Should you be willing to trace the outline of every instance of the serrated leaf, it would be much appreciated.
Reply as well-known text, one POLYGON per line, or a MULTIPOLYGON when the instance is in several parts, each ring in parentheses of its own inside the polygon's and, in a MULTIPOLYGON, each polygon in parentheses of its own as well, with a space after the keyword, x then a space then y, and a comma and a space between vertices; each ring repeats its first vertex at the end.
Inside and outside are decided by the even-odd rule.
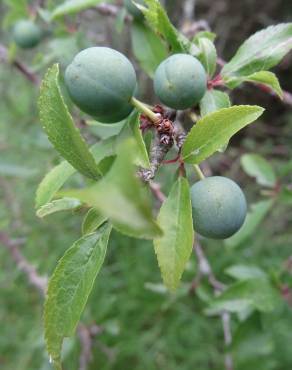
POLYGON ((238 282, 232 285, 221 294, 213 300, 205 312, 210 315, 218 314, 223 311, 234 312, 241 312, 249 308, 255 309, 262 312, 269 312, 275 309, 280 298, 278 292, 272 285, 269 280, 256 278, 257 279, 250 279, 238 282))
POLYGON ((230 238, 224 241, 225 244, 230 247, 234 247, 238 246, 243 243, 258 230, 258 227, 272 207, 274 201, 270 199, 269 200, 261 201, 252 205, 251 209, 248 213, 244 223, 241 229, 235 234, 230 238))
POLYGON ((200 110, 201 116, 204 116, 210 113, 214 112, 223 108, 228 108, 232 105, 231 104, 229 96, 225 93, 217 90, 211 89, 206 92, 204 96, 200 102, 200 110))
POLYGON ((161 235, 161 231, 157 223, 153 220, 152 213, 150 206, 150 201, 146 194, 143 184, 136 178, 135 168, 133 164, 136 151, 136 146, 134 141, 131 139, 125 141, 120 147, 117 154, 117 158, 109 171, 103 179, 91 187, 79 190, 70 190, 61 192, 62 195, 69 196, 76 198, 99 210, 101 214, 110 219, 114 227, 121 232, 134 237, 150 239, 161 235))
POLYGON ((255 178, 257 183, 260 185, 273 188, 276 184, 277 180, 275 171, 269 162, 263 157, 257 154, 249 153, 251 154, 246 154, 241 157, 241 164, 245 172, 250 176, 255 178))
POLYGON ((274 73, 267 71, 259 71, 261 72, 256 72, 248 76, 242 77, 233 77, 226 79, 225 80, 226 85, 230 88, 232 89, 240 85, 241 83, 246 82, 252 82, 267 86, 269 88, 272 90, 281 98, 283 97, 283 92, 282 90, 278 79, 274 73))
POLYGON ((201 53, 197 56, 205 68, 206 71, 208 76, 211 77, 213 76, 216 70, 217 62, 217 52, 214 44, 212 41, 205 37, 200 37, 197 42, 197 45, 201 53))
MULTIPOLYGON (((40 207, 51 201, 55 195, 64 184, 76 171, 68 162, 64 161, 58 165, 53 168, 44 178, 39 185, 37 190, 36 197, 36 208, 40 207)), ((90 150, 95 160, 99 167, 100 172, 103 173, 103 167, 101 161, 105 158, 110 157, 115 154, 115 138, 111 138, 100 142, 92 146, 90 150)))
POLYGON ((232 136, 245 126, 255 121, 263 113, 264 109, 258 106, 249 106, 233 106, 229 108, 225 108, 209 114, 200 119, 194 127, 191 130, 187 136, 182 151, 183 159, 188 163, 199 163, 207 158, 224 145, 225 145, 232 136))
POLYGON ((256 33, 246 40, 240 47, 233 58, 225 65, 222 71, 222 76, 226 77, 235 75, 240 76, 248 76, 256 72, 269 69, 278 64, 281 60, 289 51, 292 47, 292 23, 283 23, 275 26, 273 25, 256 33))
MULTIPOLYGON (((59 5, 52 11, 51 18, 53 20, 66 15, 70 15, 75 14, 81 11, 83 11, 89 8, 97 5, 102 2, 105 2, 102 0, 68 0, 59 5)), ((107 2, 112 2, 108 0, 107 2)))
POLYGON ((79 131, 76 127, 62 97, 58 81, 59 72, 59 68, 57 64, 54 64, 47 72, 44 78, 40 89, 39 106, 40 119, 44 129, 47 134, 49 139, 61 156, 65 159, 77 170, 82 174, 94 180, 99 179, 101 175, 95 161, 79 131))
POLYGON ((59 262, 49 282, 44 311, 45 338, 48 352, 56 367, 61 369, 61 350, 63 339, 73 335, 92 288, 97 275, 103 263, 105 257, 111 226, 106 224, 95 233, 87 235, 78 240, 64 255, 59 262))
POLYGON ((229 267, 223 272, 228 275, 236 279, 240 280, 244 280, 260 278, 267 278, 267 275, 263 270, 256 266, 246 265, 234 265, 229 267))
POLYGON ((167 199, 163 204, 160 210, 157 221, 164 234, 161 238, 154 239, 154 246, 162 276, 164 282, 167 287, 172 290, 176 290, 186 265, 191 255, 194 241, 194 235, 192 219, 192 210, 191 205, 189 184, 185 178, 179 177, 173 186, 167 199))
POLYGON ((198 48, 192 43, 174 27, 170 21, 166 12, 158 0, 144 0, 144 2, 147 6, 147 7, 137 4, 136 5, 143 13, 146 19, 153 31, 165 40, 169 45, 172 53, 188 52, 195 56, 199 52, 198 48))
POLYGON ((132 47, 134 55, 138 61, 142 69, 152 78, 158 66, 167 56, 167 51, 165 45, 157 35, 151 30, 142 23, 135 20, 132 25, 131 33, 132 43, 132 47))
POLYGON ((95 231, 99 227, 106 221, 106 217, 105 217, 96 210, 97 209, 91 208, 87 213, 83 221, 82 226, 82 235, 86 235, 91 233, 95 231))
POLYGON ((73 198, 61 198, 48 203, 47 203, 41 207, 36 212, 37 216, 41 218, 54 213, 62 211, 73 210, 81 206, 82 203, 78 200, 73 198))

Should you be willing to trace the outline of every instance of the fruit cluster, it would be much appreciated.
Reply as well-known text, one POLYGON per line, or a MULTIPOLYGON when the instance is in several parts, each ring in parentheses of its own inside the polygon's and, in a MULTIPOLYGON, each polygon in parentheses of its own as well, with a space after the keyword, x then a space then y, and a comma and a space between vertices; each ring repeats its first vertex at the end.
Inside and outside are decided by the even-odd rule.
MULTIPOLYGON (((133 109, 133 98, 137 88, 137 83, 135 71, 131 63, 124 55, 117 51, 106 47, 92 47, 79 52, 65 71, 65 84, 74 103, 84 112, 105 123, 113 123, 125 119, 133 109)), ((229 237, 239 230, 245 220, 247 207, 244 195, 238 185, 229 179, 223 177, 213 176, 200 181, 194 184, 191 189, 193 212, 194 227, 201 235, 211 238, 224 239, 229 237)), ((156 71, 154 79, 154 89, 156 94, 165 105, 174 109, 187 109, 192 107, 201 100, 206 91, 207 85, 206 73, 202 65, 195 57, 185 54, 174 54, 161 63, 156 71)))
MULTIPOLYGON (((104 123, 112 123, 120 121, 128 116, 131 112, 133 108, 133 97, 137 88, 137 84, 135 71, 130 61, 123 55, 117 51, 106 47, 92 47, 81 51, 67 68, 65 74, 65 81, 71 98, 80 109, 104 123)), ((192 107, 201 100, 207 89, 207 80, 206 73, 201 63, 195 57, 185 54, 176 54, 171 56, 161 63, 157 69, 154 79, 154 89, 156 94, 165 105, 171 108, 184 110, 192 107)))

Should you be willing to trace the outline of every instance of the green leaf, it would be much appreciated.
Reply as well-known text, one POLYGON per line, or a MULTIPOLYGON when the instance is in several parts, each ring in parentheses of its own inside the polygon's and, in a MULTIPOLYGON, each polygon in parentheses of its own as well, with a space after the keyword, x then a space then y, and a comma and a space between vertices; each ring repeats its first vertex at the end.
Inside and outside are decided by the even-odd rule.
POLYGON ((95 231, 97 229, 106 221, 106 217, 105 217, 99 213, 96 209, 92 208, 87 212, 87 213, 83 221, 82 226, 82 235, 86 235, 91 233, 95 231))
POLYGON ((271 72, 267 71, 259 71, 261 72, 256 72, 248 76, 240 77, 233 77, 226 79, 225 80, 226 85, 230 88, 232 89, 240 85, 241 83, 246 82, 252 82, 266 86, 272 90, 281 98, 283 97, 283 92, 279 83, 279 81, 275 74, 271 72))
POLYGON ((220 109, 201 118, 188 134, 182 150, 183 159, 188 163, 199 163, 207 158, 228 142, 229 139, 242 128, 256 120, 263 113, 264 109, 258 106, 247 106, 233 106, 229 108, 220 109))
POLYGON ((37 216, 41 218, 54 213, 62 211, 73 210, 81 206, 82 203, 78 200, 73 198, 61 198, 45 204, 37 210, 37 216))
POLYGON ((73 175, 76 171, 68 162, 62 161, 60 164, 56 166, 46 175, 37 188, 35 205, 37 209, 38 208, 44 205, 52 200, 57 191, 61 188, 71 175, 73 175))
POLYGON ((206 313, 211 315, 218 314, 223 311, 236 312, 241 312, 249 308, 255 309, 264 312, 269 312, 275 309, 280 299, 280 297, 277 291, 267 279, 256 278, 254 279, 243 280, 232 285, 221 294, 213 300, 206 311, 206 313))
POLYGON ((211 77, 213 76, 216 70, 217 62, 217 52, 214 43, 209 39, 205 37, 200 37, 197 42, 197 45, 201 53, 197 56, 205 68, 206 71, 208 76, 211 77))
POLYGON ((197 43, 200 38, 206 38, 213 42, 214 42, 215 38, 216 40, 217 35, 215 33, 208 31, 200 31, 196 33, 193 39, 193 42, 196 43, 197 43))
POLYGON ((39 103, 40 119, 44 129, 47 134, 49 139, 59 153, 78 171, 85 176, 97 180, 101 175, 95 161, 79 131, 75 126, 74 123, 64 102, 58 82, 59 68, 56 63, 54 66, 49 69, 42 83, 40 91, 39 103))
POLYGON ((248 213, 245 221, 241 229, 234 235, 230 238, 224 241, 225 244, 230 247, 234 247, 238 246, 243 243, 258 230, 258 227, 272 207, 274 201, 269 199, 270 200, 261 201, 252 205, 251 209, 248 213))
POLYGON ((263 270, 256 266, 244 265, 235 265, 228 267, 224 272, 228 275, 236 279, 240 280, 244 280, 260 278, 267 278, 267 275, 263 270))
POLYGON ((144 168, 150 168, 150 163, 148 154, 144 140, 140 128, 139 118, 139 114, 138 112, 134 112, 129 118, 128 123, 136 143, 137 149, 137 153, 136 151, 135 156, 134 163, 138 166, 140 166, 144 168))
POLYGON ((288 205, 292 205, 292 189, 288 187, 283 187, 278 197, 279 201, 288 206, 288 205))
MULTIPOLYGON (((44 178, 39 185, 37 190, 36 197, 36 208, 40 207, 51 201, 55 195, 64 184, 76 171, 68 162, 64 161, 58 165, 51 170, 44 178)), ((100 172, 103 173, 103 167, 101 161, 105 158, 110 157, 115 154, 115 145, 116 143, 115 138, 110 138, 110 139, 99 142, 91 147, 91 151, 95 160, 98 164, 100 172)))
POLYGON ((201 116, 204 116, 210 113, 214 112, 223 108, 228 108, 232 105, 231 104, 228 94, 225 93, 217 90, 211 89, 206 92, 204 96, 200 102, 200 110, 201 116))
POLYGON ((241 157, 241 164, 245 172, 250 176, 255 178, 257 183, 260 185, 273 188, 276 184, 277 180, 275 172, 271 165, 266 159, 261 156, 257 154, 246 154, 241 157))
POLYGON ((109 124, 101 123, 97 121, 89 120, 90 121, 86 121, 86 123, 89 127, 91 132, 98 137, 103 140, 107 139, 114 136, 117 136, 121 131, 127 122, 127 120, 124 120, 120 122, 112 124, 109 124))
POLYGON ((120 147, 117 154, 117 158, 110 170, 104 178, 96 184, 88 188, 78 190, 70 190, 61 192, 62 195, 73 197, 78 199, 99 210, 101 214, 110 219, 114 227, 121 232, 134 237, 150 239, 161 235, 161 230, 153 219, 150 205, 150 201, 143 185, 136 176, 135 169, 133 162, 137 150, 134 141, 131 139, 125 141, 120 147))
POLYGON ((146 19, 153 31, 165 40, 169 45, 173 53, 185 52, 189 52, 194 55, 199 52, 198 48, 192 43, 175 28, 170 21, 166 12, 158 0, 143 0, 147 7, 141 6, 143 5, 136 4, 139 8, 144 14, 146 19))
POLYGON ((167 51, 165 45, 157 35, 151 30, 147 27, 142 22, 134 21, 132 25, 131 31, 132 43, 132 47, 134 55, 140 64, 141 68, 152 78, 158 66, 167 56, 167 51))
MULTIPOLYGON (((105 2, 102 0, 68 0, 59 5, 52 11, 51 18, 53 20, 66 15, 71 15, 95 6, 102 2, 105 2)), ((112 2, 108 0, 107 2, 112 2)))
POLYGON ((189 184, 185 178, 179 177, 173 186, 167 199, 163 204, 160 210, 157 221, 164 233, 162 237, 154 240, 154 246, 160 268, 165 285, 172 290, 176 289, 178 285, 186 265, 191 255, 194 241, 194 235, 192 219, 192 210, 191 205, 189 184))
POLYGON ((268 70, 280 62, 283 57, 288 53, 292 46, 292 23, 285 23, 271 26, 254 34, 243 43, 233 58, 224 67, 222 71, 222 77, 229 77, 234 75, 241 76, 249 76, 254 73, 264 70, 268 70))
POLYGON ((49 282, 44 311, 45 338, 48 352, 56 367, 61 368, 61 350, 63 339, 73 335, 92 288, 97 275, 103 263, 105 257, 111 226, 106 224, 95 233, 83 237, 73 244, 73 245, 60 260, 49 282))

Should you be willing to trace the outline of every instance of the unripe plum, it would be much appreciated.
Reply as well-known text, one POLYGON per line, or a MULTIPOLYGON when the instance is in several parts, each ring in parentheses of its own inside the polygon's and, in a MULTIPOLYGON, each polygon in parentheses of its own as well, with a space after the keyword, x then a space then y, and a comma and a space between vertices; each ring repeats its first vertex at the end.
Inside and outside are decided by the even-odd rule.
POLYGON ((12 32, 13 38, 17 46, 24 49, 28 48, 32 48, 34 47, 41 41, 42 37, 42 32, 40 28, 32 21, 28 19, 25 19, 17 21, 13 28, 12 32))
POLYGON ((191 188, 191 196, 193 215, 194 229, 200 234, 206 237, 214 239, 225 239, 233 235, 240 229, 244 222, 247 210, 247 206, 245 197, 240 187, 233 181, 225 177, 213 176, 204 179, 194 184, 191 188))
POLYGON ((82 51, 76 55, 73 61, 67 68, 65 72, 65 83, 71 97, 74 102, 81 110, 97 119, 98 121, 106 123, 112 123, 120 121, 127 117, 134 108, 129 102, 134 94, 137 84, 135 71, 130 61, 124 55, 117 51, 106 47, 92 47, 82 51))
POLYGON ((190 108, 200 101, 205 93, 207 88, 207 78, 205 70, 199 60, 192 56, 187 54, 175 54, 163 61, 156 70, 154 80, 154 89, 156 94, 165 105, 174 109, 181 110, 190 108))

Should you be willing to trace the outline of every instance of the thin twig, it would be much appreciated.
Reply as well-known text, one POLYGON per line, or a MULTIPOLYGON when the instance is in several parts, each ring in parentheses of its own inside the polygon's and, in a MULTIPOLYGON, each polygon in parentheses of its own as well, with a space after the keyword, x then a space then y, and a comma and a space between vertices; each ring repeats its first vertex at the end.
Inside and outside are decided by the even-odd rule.
MULTIPOLYGON (((39 85, 40 81, 39 77, 34 73, 23 63, 16 59, 15 59, 11 61, 11 65, 13 66, 20 72, 31 82, 36 85, 39 85)), ((8 50, 7 49, 4 45, 0 44, 0 61, 7 63, 9 62, 8 54, 8 50)))
MULTIPOLYGON (((92 8, 102 15, 107 16, 115 17, 120 14, 121 8, 122 7, 113 4, 101 3, 92 8)), ((131 22, 133 19, 131 15, 127 14, 124 17, 124 21, 127 22, 131 22)))
MULTIPOLYGON (((194 248, 198 261, 199 265, 199 274, 207 276, 209 283, 213 287, 215 296, 219 294, 226 289, 225 285, 216 279, 210 264, 200 244, 196 242, 194 248)), ((220 314, 221 318, 224 336, 224 342, 226 347, 230 346, 232 342, 232 338, 230 322, 230 313, 225 311, 220 314)), ((228 351, 225 354, 225 370, 233 370, 233 360, 231 355, 228 351)), ((193 281, 197 282, 197 276, 193 281)))
POLYGON ((47 278, 42 276, 38 274, 34 266, 28 262, 28 261, 23 255, 20 250, 20 245, 24 243, 24 240, 15 240, 11 239, 6 233, 0 231, 0 242, 9 252, 13 260, 16 264, 19 270, 23 272, 27 276, 29 283, 35 287, 40 291, 42 295, 45 295, 47 284, 47 278))

